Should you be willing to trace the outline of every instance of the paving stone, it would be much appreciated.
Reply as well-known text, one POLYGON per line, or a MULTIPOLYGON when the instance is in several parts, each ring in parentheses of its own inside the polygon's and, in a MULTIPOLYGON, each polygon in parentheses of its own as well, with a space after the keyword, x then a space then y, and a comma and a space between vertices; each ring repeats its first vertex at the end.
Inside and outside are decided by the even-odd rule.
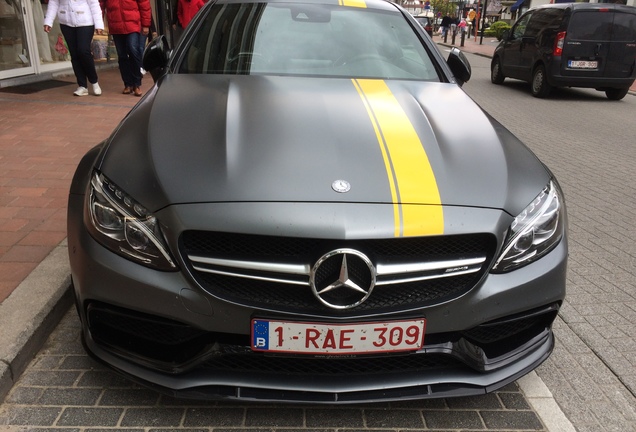
POLYGON ((77 385, 81 387, 116 388, 132 388, 133 386, 132 382, 114 372, 108 371, 89 371, 82 374, 77 385))
POLYGON ((73 355, 65 356, 62 361, 58 368, 62 370, 108 370, 103 366, 102 366, 94 360, 85 354, 83 355, 73 355))
MULTIPOLYGON (((129 429, 118 427, 117 426, 116 432, 140 432, 142 431, 138 428, 134 429, 129 429)), ((113 432, 113 429, 112 429, 111 429, 89 428, 91 429, 86 429, 86 431, 93 432, 113 432)), ((173 428, 171 430, 174 432, 173 428)))
POLYGON ((497 429, 520 430, 542 430, 544 429, 543 425, 535 413, 531 411, 508 411, 482 411, 480 412, 485 424, 488 428, 497 429))
POLYGON ((74 407, 65 409, 57 422, 57 426, 90 426, 113 427, 117 425, 124 411, 124 408, 102 408, 74 407))
MULTIPOLYGON (((208 432, 208 429, 191 429, 179 428, 178 431, 181 432, 208 432)), ((174 429, 156 429, 152 428, 148 430, 150 431, 148 432, 173 432, 176 430, 174 429)), ((139 432, 139 430, 137 429, 133 429, 129 431, 132 431, 139 432)), ((215 428, 215 432, 220 432, 220 430, 215 428)), ((120 430, 118 427, 117 432, 121 432, 121 428, 120 430)), ((235 432, 238 430, 234 429, 230 430, 235 432)), ((94 430, 91 430, 91 432, 94 432, 94 430)))
MULTIPOLYGON (((406 408, 425 409, 429 409, 437 410, 441 409, 448 408, 447 399, 441 398, 436 399, 431 399, 411 400, 391 402, 387 408, 406 408)), ((373 404, 372 408, 381 408, 382 406, 377 404, 373 404)))
POLYGON ((156 408, 130 408, 126 409, 124 416, 121 422, 121 426, 128 427, 167 427, 169 426, 176 427, 180 425, 185 414, 185 410, 178 408, 172 408, 158 407, 156 408))
MULTIPOLYGON (((181 432, 208 432, 208 429, 191 429, 179 428, 178 431, 181 432)), ((176 430, 172 429, 156 429, 152 428, 148 430, 150 431, 148 432, 173 432, 176 430)), ((139 430, 137 429, 132 429, 129 431, 133 432, 131 431, 139 432, 139 430)), ((219 429, 215 429, 215 432, 220 432, 221 430, 219 429)), ((118 427, 117 432, 121 432, 121 428, 120 430, 118 427)), ((231 431, 235 431, 238 429, 231 429, 231 431)), ((91 432, 94 432, 94 430, 91 430, 91 432)))
POLYGON ((14 388, 12 392, 7 396, 6 401, 8 404, 27 405, 31 405, 35 404, 44 390, 43 388, 37 387, 26 387, 20 386, 14 388))
MULTIPOLYGON (((32 432, 79 432, 82 430, 78 428, 46 428, 48 427, 40 428, 39 426, 36 430, 35 428, 31 428, 27 431, 32 432)), ((96 432, 92 430, 91 430, 91 432, 96 432)), ((139 432, 141 431, 136 431, 139 432)))
POLYGON ((417 410, 398 410, 390 409, 378 410, 368 409, 364 412, 367 427, 372 428, 388 428, 392 429, 401 428, 420 428, 424 427, 424 424, 421 412, 417 410))
POLYGON ((0 414, 0 424, 13 425, 44 426, 52 426, 62 410, 61 408, 32 406, 10 406, 0 414))
POLYGON ((449 408, 454 409, 474 409, 479 410, 498 409, 503 407, 496 393, 491 393, 489 394, 473 397, 449 398, 447 401, 449 408))
POLYGON ((238 408, 189 408, 186 412, 183 424, 186 427, 230 427, 228 426, 237 427, 244 426, 245 420, 245 410, 238 408))
POLYGON ((147 406, 156 405, 160 398, 159 394, 150 390, 144 389, 108 389, 104 391, 102 396, 99 401, 99 406, 147 406))
POLYGON ((350 428, 360 428, 364 427, 364 422, 362 410, 358 409, 320 409, 310 408, 305 410, 305 422, 307 427, 327 427, 350 428))
POLYGON ((54 355, 42 355, 35 359, 32 365, 32 369, 42 369, 46 370, 51 369, 55 369, 63 360, 65 356, 58 355, 52 356, 54 355))
POLYGON ((43 405, 74 405, 76 406, 95 405, 102 391, 98 389, 66 388, 46 388, 37 402, 43 405))
POLYGON ((450 410, 448 411, 423 411, 426 427, 433 429, 475 429, 477 430, 486 429, 479 415, 476 411, 464 411, 450 410))
POLYGON ((20 381, 20 385, 31 386, 71 386, 76 382, 81 373, 74 371, 37 370, 27 370, 21 378, 20 381))
POLYGON ((304 423, 304 414, 301 408, 289 409, 275 407, 269 408, 251 408, 247 408, 245 423, 246 426, 267 427, 302 427, 304 423))
POLYGON ((498 396, 502 402, 502 403, 506 409, 521 410, 529 410, 530 408, 529 404, 523 396, 523 395, 516 393, 499 393, 498 396))

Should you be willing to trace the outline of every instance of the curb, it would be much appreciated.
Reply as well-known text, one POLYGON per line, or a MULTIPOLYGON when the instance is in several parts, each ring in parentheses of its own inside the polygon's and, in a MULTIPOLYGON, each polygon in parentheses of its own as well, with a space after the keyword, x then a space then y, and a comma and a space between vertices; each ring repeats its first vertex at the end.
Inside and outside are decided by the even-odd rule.
POLYGON ((70 272, 67 251, 67 241, 63 240, 0 305, 0 372, 0 403, 3 401, 16 382, 45 342, 53 328, 57 325, 73 303, 70 272))
POLYGON ((552 394, 543 381, 537 374, 535 370, 516 381, 528 402, 538 415, 548 431, 553 432, 576 432, 575 428, 558 405, 552 394))

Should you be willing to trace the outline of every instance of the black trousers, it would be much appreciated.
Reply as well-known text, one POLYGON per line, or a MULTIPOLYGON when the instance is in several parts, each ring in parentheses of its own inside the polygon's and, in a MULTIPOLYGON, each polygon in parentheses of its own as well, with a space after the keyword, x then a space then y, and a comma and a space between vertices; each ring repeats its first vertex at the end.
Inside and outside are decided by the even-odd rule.
POLYGON ((97 82, 98 78, 95 66, 93 55, 91 51, 91 44, 94 32, 94 26, 71 27, 64 25, 60 25, 61 30, 67 44, 71 58, 72 67, 79 86, 87 88, 89 82, 93 84, 97 82))

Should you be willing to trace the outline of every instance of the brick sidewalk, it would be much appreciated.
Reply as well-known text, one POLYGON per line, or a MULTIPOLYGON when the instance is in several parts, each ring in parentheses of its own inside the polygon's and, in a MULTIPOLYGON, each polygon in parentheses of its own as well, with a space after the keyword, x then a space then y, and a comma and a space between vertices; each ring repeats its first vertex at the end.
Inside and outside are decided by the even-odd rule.
MULTIPOLYGON (((72 93, 76 87, 73 77, 61 78, 53 82, 39 83, 33 88, 54 84, 58 86, 28 94, 16 94, 17 88, 5 88, 0 91, 0 275, 0 303, 6 299, 14 290, 66 236, 66 216, 67 196, 72 176, 79 161, 84 153, 109 135, 120 120, 139 99, 133 96, 120 94, 123 87, 117 68, 99 70, 103 96, 75 97, 72 93)), ((149 89, 152 81, 150 77, 145 77, 143 89, 149 89)))

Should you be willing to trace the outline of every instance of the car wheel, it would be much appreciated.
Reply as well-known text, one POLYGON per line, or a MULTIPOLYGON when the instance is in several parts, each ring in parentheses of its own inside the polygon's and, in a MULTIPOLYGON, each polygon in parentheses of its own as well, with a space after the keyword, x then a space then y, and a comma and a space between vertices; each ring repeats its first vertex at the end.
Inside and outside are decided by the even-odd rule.
POLYGON ((538 98, 544 98, 548 96, 550 92, 551 88, 547 81, 546 73, 544 65, 538 65, 534 72, 531 84, 532 91, 532 95, 538 98))
POLYGON ((498 56, 496 59, 494 59, 490 65, 490 81, 494 84, 499 84, 503 83, 506 78, 501 69, 501 61, 498 56))
POLYGON ((624 98, 627 94, 629 90, 629 88, 614 88, 610 89, 606 89, 605 92, 608 99, 613 100, 620 100, 624 98))

